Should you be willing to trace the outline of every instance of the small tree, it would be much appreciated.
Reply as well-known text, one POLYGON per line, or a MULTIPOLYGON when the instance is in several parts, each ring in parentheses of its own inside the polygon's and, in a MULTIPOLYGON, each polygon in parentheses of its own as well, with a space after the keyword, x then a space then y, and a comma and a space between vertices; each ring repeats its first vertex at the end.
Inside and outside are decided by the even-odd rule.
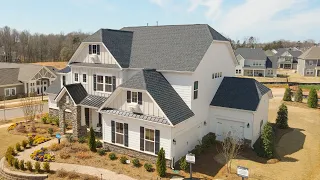
POLYGON ((29 97, 27 94, 27 96, 20 99, 21 103, 21 106, 23 110, 25 120, 28 121, 32 122, 32 131, 36 130, 35 129, 35 126, 34 121, 39 108, 38 106, 39 104, 37 103, 35 94, 29 94, 29 97))
POLYGON ((292 93, 290 88, 286 88, 283 99, 283 101, 292 101, 291 97, 292 93))
POLYGON ((166 164, 165 155, 165 151, 162 147, 158 153, 158 157, 157 159, 156 168, 157 172, 160 177, 165 177, 166 175, 166 164))
POLYGON ((294 99, 295 102, 302 102, 303 98, 302 90, 299 86, 298 89, 295 94, 294 99))
POLYGON ((317 108, 318 106, 318 98, 316 89, 312 88, 309 93, 308 100, 308 106, 311 108, 317 108))
POLYGON ((274 141, 274 134, 271 126, 268 122, 263 128, 263 130, 261 136, 262 145, 263 151, 263 156, 268 158, 272 158, 273 157, 274 141))
POLYGON ((288 124, 288 110, 286 105, 284 104, 282 104, 282 106, 281 104, 277 113, 276 123, 277 127, 282 128, 280 129, 285 129, 289 127, 288 124))
POLYGON ((89 143, 88 141, 89 147, 89 148, 92 152, 96 152, 96 143, 95 136, 92 126, 90 129, 89 143))

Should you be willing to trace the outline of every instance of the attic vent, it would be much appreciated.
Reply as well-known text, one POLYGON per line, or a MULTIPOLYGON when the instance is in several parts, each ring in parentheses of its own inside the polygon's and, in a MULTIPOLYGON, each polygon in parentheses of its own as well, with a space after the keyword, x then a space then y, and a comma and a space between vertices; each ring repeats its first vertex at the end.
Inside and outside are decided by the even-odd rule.
POLYGON ((131 112, 132 112, 136 114, 142 114, 142 112, 139 105, 137 104, 135 104, 129 107, 131 112))

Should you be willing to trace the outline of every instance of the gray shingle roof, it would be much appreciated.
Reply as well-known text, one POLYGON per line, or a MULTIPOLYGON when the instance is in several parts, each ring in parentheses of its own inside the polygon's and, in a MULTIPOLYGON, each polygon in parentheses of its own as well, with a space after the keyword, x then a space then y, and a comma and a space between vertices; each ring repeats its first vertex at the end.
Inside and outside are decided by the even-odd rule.
POLYGON ((87 95, 80 103, 80 105, 88 106, 92 107, 97 108, 101 107, 103 104, 107 99, 107 97, 98 96, 94 95, 87 95))
POLYGON ((47 93, 54 94, 58 94, 60 92, 61 88, 61 81, 59 77, 58 76, 48 88, 45 92, 47 93))
POLYGON ((315 60, 320 59, 320 46, 313 46, 301 55, 300 54, 299 59, 304 59, 304 60, 308 59, 313 60, 311 59, 315 60))
POLYGON ((226 107, 229 108, 247 110, 252 111, 256 111, 259 104, 262 96, 270 91, 270 89, 254 79, 248 78, 225 77, 224 78, 215 95, 210 104, 212 106, 226 107))
POLYGON ((265 51, 266 56, 274 56, 276 54, 272 51, 270 50, 266 50, 268 51, 265 51))
POLYGON ((276 54, 274 55, 278 57, 280 56, 285 52, 287 51, 288 52, 294 57, 298 57, 303 53, 300 51, 295 51, 285 48, 282 48, 278 49, 276 54))
POLYGON ((79 104, 87 95, 87 93, 85 89, 82 85, 81 83, 76 83, 78 84, 71 84, 65 85, 65 87, 68 92, 76 104, 79 104))
POLYGON ((260 48, 238 48, 235 52, 236 55, 240 54, 244 59, 257 60, 261 60, 265 61, 267 57, 264 51, 260 48))
POLYGON ((6 68, 4 69, 0 69, 0 85, 4 85, 17 84, 22 83, 18 80, 19 72, 19 68, 6 68))
POLYGON ((20 81, 28 81, 32 79, 36 74, 37 73, 43 68, 43 66, 35 64, 16 63, 7 63, 1 62, 0 65, 0 69, 7 68, 19 68, 19 72, 18 79, 20 81))
POLYGON ((195 115, 192 111, 173 88, 171 85, 161 73, 151 69, 145 69, 138 72, 131 78, 124 83, 119 86, 122 87, 136 89, 145 90, 149 92, 149 93, 165 114, 174 126, 175 125, 195 115))
POLYGON ((93 63, 86 63, 74 62, 69 65, 74 66, 78 66, 93 67, 98 67, 111 68, 115 68, 119 69, 119 66, 116 64, 109 64, 93 63))
POLYGON ((71 70, 70 66, 66 66, 66 67, 58 71, 60 73, 67 73, 71 72, 71 70))
POLYGON ((110 114, 114 114, 116 115, 128 117, 137 118, 148 121, 164 124, 170 125, 169 121, 165 118, 152 116, 149 115, 137 114, 130 112, 120 110, 108 109, 102 109, 101 112, 110 114))

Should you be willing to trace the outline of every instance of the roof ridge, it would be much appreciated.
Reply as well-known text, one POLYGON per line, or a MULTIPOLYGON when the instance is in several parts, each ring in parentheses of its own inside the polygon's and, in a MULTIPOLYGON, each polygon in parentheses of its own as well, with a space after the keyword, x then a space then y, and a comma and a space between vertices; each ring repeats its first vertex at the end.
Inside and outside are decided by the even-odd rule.
POLYGON ((126 28, 131 28, 146 27, 161 27, 176 26, 186 26, 201 25, 209 25, 207 24, 174 24, 172 25, 160 25, 148 26, 150 25, 146 26, 126 26, 121 28, 121 29, 126 28))

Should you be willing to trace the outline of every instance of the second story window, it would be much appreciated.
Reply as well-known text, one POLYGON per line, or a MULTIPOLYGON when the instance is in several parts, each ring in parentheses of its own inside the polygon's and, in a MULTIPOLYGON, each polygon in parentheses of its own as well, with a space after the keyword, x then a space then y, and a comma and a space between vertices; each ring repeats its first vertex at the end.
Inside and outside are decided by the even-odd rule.
POLYGON ((95 54, 100 55, 100 45, 91 45, 90 43, 89 48, 89 54, 95 54))
POLYGON ((97 88, 96 86, 97 91, 103 91, 103 76, 98 75, 97 78, 97 84, 96 82, 97 86, 96 84, 97 88))
POLYGON ((108 92, 113 92, 116 88, 116 77, 114 76, 107 76, 97 75, 96 78, 96 83, 94 83, 94 87, 95 86, 97 91, 108 92))
POLYGON ((79 75, 80 74, 76 73, 74 75, 74 80, 75 82, 79 82, 79 75))
POLYGON ((194 99, 197 99, 198 97, 198 81, 195 81, 194 84, 194 99))
POLYGON ((88 75, 84 74, 82 76, 83 80, 82 78, 83 83, 86 83, 87 81, 87 76, 88 75))

